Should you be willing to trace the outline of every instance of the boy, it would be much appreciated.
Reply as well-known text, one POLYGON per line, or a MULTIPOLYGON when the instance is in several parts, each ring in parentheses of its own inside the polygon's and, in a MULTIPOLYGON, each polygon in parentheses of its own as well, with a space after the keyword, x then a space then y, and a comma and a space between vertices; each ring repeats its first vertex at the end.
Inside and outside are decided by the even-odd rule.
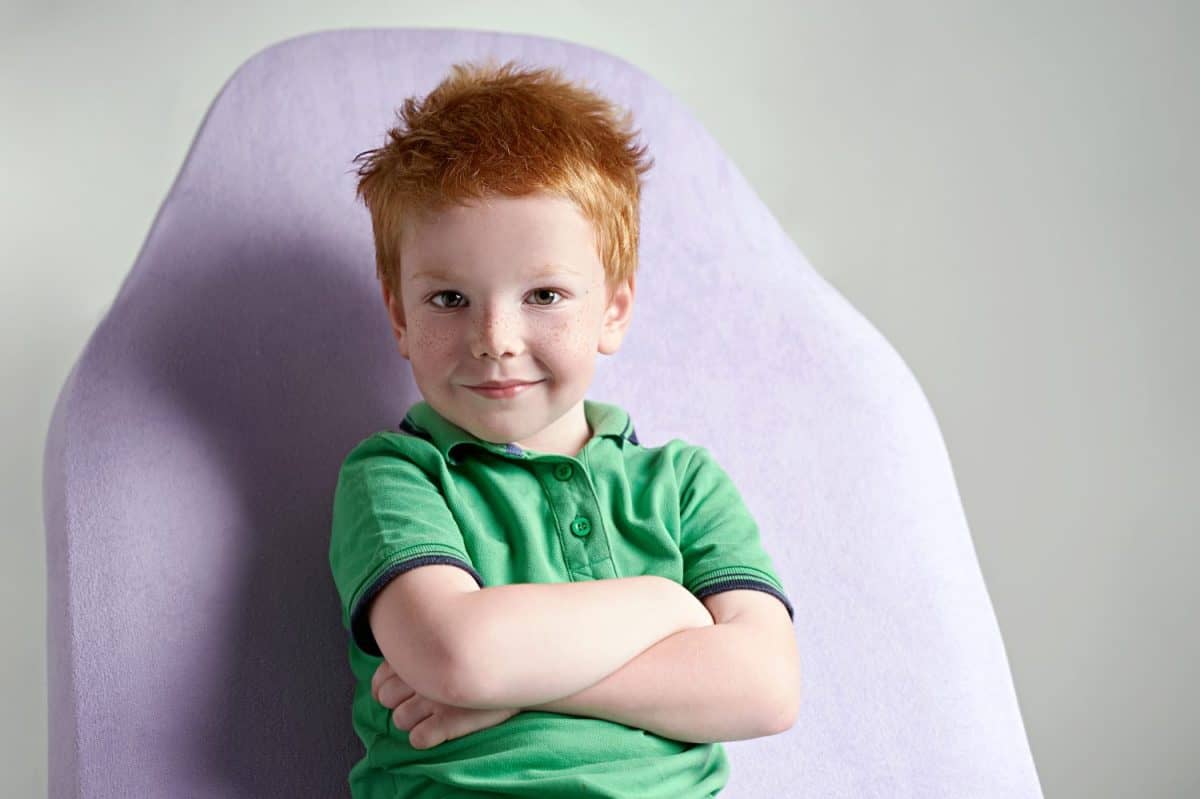
POLYGON ((362 153, 358 192, 371 212, 382 293, 401 356, 408 360, 424 400, 413 405, 396 431, 379 431, 353 447, 342 465, 335 490, 330 555, 357 684, 351 715, 367 754, 348 775, 354 798, 487 796, 710 797, 726 784, 730 768, 721 742, 774 734, 793 725, 799 704, 799 666, 789 601, 740 494, 706 449, 675 439, 660 447, 642 447, 624 409, 585 398, 598 353, 615 354, 630 323, 634 295, 641 175, 650 168, 613 105, 550 70, 517 70, 511 62, 500 67, 459 65, 426 99, 403 104, 405 130, 393 128, 386 146, 362 153))

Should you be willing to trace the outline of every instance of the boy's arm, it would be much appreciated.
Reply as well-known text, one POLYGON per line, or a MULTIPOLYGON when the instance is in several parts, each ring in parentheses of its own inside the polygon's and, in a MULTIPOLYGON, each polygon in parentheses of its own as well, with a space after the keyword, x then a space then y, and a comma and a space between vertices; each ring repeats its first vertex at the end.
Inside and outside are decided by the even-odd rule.
POLYGON ((483 709, 526 707, 567 697, 593 685, 660 640, 681 630, 713 625, 710 613, 682 585, 658 575, 640 576, 568 583, 529 583, 492 586, 464 595, 464 626, 457 641, 455 663, 462 684, 453 687, 456 706, 483 709))
POLYGON ((798 713, 800 689, 799 657, 789 614, 776 598, 757 590, 731 590, 706 597, 703 602, 717 621, 716 625, 680 631, 655 644, 600 682, 566 698, 522 709, 595 717, 617 722, 676 740, 699 743, 740 740, 778 734, 794 725, 798 713))

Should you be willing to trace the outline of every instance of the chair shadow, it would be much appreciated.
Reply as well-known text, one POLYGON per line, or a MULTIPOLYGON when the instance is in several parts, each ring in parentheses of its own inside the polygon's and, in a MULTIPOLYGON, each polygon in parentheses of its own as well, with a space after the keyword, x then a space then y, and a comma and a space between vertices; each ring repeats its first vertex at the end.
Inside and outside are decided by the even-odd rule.
MULTIPOLYGON (((354 682, 347 658, 348 637, 340 622, 340 605, 328 561, 333 490, 342 458, 357 442, 378 429, 395 428, 418 395, 407 362, 396 352, 380 296, 354 275, 363 268, 341 248, 293 229, 275 236, 236 231, 192 268, 171 268, 170 280, 193 284, 153 292, 148 280, 124 293, 139 311, 131 334, 142 341, 124 379, 143 383, 138 389, 177 406, 227 474, 222 478, 235 488, 237 507, 226 508, 226 527, 206 529, 203 519, 179 525, 192 533, 223 536, 240 560, 233 576, 214 574, 212 581, 234 593, 205 607, 206 624, 225 651, 206 655, 208 685, 190 688, 198 700, 168 733, 179 737, 164 748, 199 758, 185 767, 201 783, 224 782, 230 796, 348 796, 347 774, 364 751, 350 724, 354 682), (136 301, 143 288, 153 294, 153 302, 136 301)), ((179 606, 183 618, 195 618, 197 611, 179 606)))

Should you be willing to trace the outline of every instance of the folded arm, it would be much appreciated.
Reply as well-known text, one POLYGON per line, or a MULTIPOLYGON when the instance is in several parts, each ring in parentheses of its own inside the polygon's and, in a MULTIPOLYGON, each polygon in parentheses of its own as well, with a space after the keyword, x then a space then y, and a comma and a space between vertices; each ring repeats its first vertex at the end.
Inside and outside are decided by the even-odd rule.
POLYGON ((632 577, 567 583, 528 583, 493 586, 463 596, 462 625, 453 638, 451 671, 456 677, 449 690, 454 706, 479 709, 522 708, 567 697, 595 684, 662 639, 682 630, 713 625, 711 614, 682 586, 664 577, 645 575, 632 577))
POLYGON ((780 733, 794 725, 799 706, 799 659, 791 621, 780 600, 759 590, 730 590, 698 600, 678 583, 657 577, 636 577, 574 583, 504 585, 474 593, 477 604, 460 649, 460 674, 466 675, 452 704, 475 709, 521 708, 612 720, 677 740, 693 742, 732 741, 780 733))
POLYGON ((784 606, 772 595, 752 590, 733 590, 711 595, 703 601, 717 623, 712 626, 683 630, 665 638, 599 682, 569 697, 523 708, 602 718, 635 727, 672 739, 690 742, 732 741, 778 734, 794 725, 798 712, 800 689, 799 658, 790 619, 784 606))

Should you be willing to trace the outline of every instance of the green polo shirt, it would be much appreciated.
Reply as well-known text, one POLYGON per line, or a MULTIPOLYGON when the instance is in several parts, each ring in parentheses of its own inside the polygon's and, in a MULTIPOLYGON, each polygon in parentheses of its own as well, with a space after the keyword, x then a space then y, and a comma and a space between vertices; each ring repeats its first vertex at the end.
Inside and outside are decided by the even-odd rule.
POLYGON ((628 413, 616 406, 585 399, 583 410, 594 435, 575 458, 487 442, 446 420, 424 401, 413 404, 397 431, 380 431, 361 441, 347 454, 339 473, 333 505, 330 563, 349 637, 349 660, 357 682, 352 709, 352 723, 367 752, 348 774, 353 799, 422 797, 570 796, 698 799, 715 795, 727 782, 730 766, 722 743, 686 743, 604 719, 524 710, 503 723, 421 751, 408 745, 408 732, 394 727, 389 709, 372 699, 369 682, 382 657, 368 623, 368 605, 390 580, 409 569, 428 564, 453 564, 468 572, 482 588, 515 583, 556 583, 655 574, 681 583, 698 598, 733 589, 755 589, 778 597, 794 620, 794 611, 737 488, 705 448, 674 439, 659 447, 640 446, 628 413))

